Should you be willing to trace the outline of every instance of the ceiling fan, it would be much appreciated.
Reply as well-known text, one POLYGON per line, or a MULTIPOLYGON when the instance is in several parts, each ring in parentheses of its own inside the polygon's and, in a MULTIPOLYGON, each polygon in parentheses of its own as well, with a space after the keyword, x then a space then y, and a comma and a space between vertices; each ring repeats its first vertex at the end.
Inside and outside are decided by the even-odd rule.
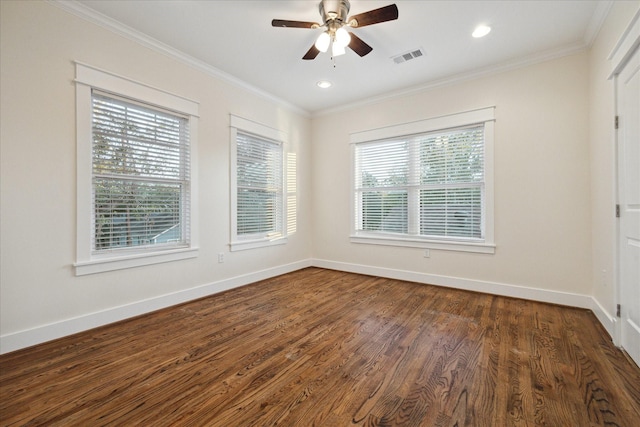
POLYGON ((312 60, 321 52, 326 52, 331 45, 333 57, 345 54, 345 48, 348 47, 362 57, 371 52, 373 48, 366 43, 356 35, 346 30, 345 27, 356 28, 398 19, 398 7, 394 4, 348 17, 350 7, 349 0, 322 0, 319 4, 319 10, 323 24, 313 22, 295 21, 276 19, 272 20, 272 27, 299 28, 315 29, 320 28, 327 28, 324 32, 320 34, 315 43, 303 57, 304 60, 312 60))

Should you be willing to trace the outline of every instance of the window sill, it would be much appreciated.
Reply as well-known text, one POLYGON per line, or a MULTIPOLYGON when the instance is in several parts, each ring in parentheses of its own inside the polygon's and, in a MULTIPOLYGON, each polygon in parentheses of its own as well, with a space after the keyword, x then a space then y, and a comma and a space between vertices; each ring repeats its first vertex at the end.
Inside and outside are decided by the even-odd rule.
POLYGON ((184 248, 171 250, 123 256, 116 256, 97 258, 87 261, 77 262, 74 264, 76 276, 105 272, 142 266, 162 263, 198 257, 198 248, 184 248))
POLYGON ((287 237, 278 237, 271 239, 264 239, 244 240, 234 241, 230 243, 230 249, 232 252, 252 249, 272 246, 279 245, 287 243, 287 237))
POLYGON ((373 235, 357 234, 350 237, 350 243, 379 245, 441 250, 465 252, 491 254, 495 254, 495 244, 491 244, 484 242, 454 241, 437 241, 417 238, 373 235))

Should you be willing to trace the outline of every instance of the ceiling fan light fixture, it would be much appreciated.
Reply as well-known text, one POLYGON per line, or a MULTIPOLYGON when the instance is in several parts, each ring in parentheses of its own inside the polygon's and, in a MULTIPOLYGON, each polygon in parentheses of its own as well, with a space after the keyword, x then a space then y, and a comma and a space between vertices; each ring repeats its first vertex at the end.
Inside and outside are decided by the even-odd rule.
POLYGON ((332 45, 332 56, 335 57, 342 55, 344 55, 346 53, 345 46, 342 45, 338 43, 334 42, 332 45))
POLYGON ((351 40, 351 36, 350 36, 349 32, 342 27, 341 27, 336 30, 334 44, 337 43, 342 46, 344 47, 348 46, 351 40))
POLYGON ((480 38, 485 36, 491 31, 491 27, 490 27, 486 25, 480 25, 475 28, 475 29, 472 34, 472 37, 476 38, 480 38))
POLYGON ((322 32, 318 37, 315 43, 315 47, 321 52, 327 52, 328 49, 331 42, 331 37, 328 32, 322 32))

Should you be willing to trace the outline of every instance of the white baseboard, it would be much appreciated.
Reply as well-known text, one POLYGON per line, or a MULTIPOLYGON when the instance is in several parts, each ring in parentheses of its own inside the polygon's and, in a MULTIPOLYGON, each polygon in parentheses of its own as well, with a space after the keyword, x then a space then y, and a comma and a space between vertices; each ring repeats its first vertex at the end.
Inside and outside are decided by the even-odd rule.
POLYGON ((593 305, 591 296, 542 289, 508 284, 432 274, 363 265, 350 264, 332 261, 314 259, 313 265, 319 267, 402 280, 472 291, 557 304, 591 309, 593 305))
POLYGON ((345 263, 327 260, 313 259, 313 266, 330 269, 408 281, 446 287, 530 300, 593 310, 592 311, 611 337, 615 337, 615 330, 616 319, 608 313, 596 299, 589 295, 563 292, 523 286, 455 277, 437 275, 371 266, 345 263))
POLYGON ((180 291, 117 307, 53 323, 40 326, 30 329, 0 336, 0 354, 6 353, 28 347, 87 330, 186 302, 276 276, 311 266, 312 260, 303 260, 297 262, 246 274, 180 291))
POLYGON ((18 332, 0 336, 0 354, 6 353, 49 341, 66 336, 193 300, 311 266, 349 272, 376 276, 459 289, 583 308, 592 310, 611 337, 615 337, 616 318, 608 313, 597 300, 588 295, 562 292, 501 283, 393 269, 318 259, 308 259, 214 282, 177 292, 57 322, 18 332))
POLYGON ((608 333, 612 339, 615 345, 619 345, 619 340, 616 333, 617 329, 617 318, 609 313, 599 302, 599 301, 592 297, 592 305, 593 306, 589 307, 608 333))

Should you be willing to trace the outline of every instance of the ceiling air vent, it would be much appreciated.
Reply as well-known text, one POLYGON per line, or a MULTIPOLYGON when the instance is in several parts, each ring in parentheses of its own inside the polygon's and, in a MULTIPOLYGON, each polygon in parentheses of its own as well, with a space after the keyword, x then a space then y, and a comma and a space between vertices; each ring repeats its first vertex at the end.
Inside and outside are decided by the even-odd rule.
POLYGON ((392 57, 392 59, 396 64, 400 64, 420 57, 424 56, 424 53, 421 48, 418 49, 409 51, 405 53, 397 55, 392 57))

